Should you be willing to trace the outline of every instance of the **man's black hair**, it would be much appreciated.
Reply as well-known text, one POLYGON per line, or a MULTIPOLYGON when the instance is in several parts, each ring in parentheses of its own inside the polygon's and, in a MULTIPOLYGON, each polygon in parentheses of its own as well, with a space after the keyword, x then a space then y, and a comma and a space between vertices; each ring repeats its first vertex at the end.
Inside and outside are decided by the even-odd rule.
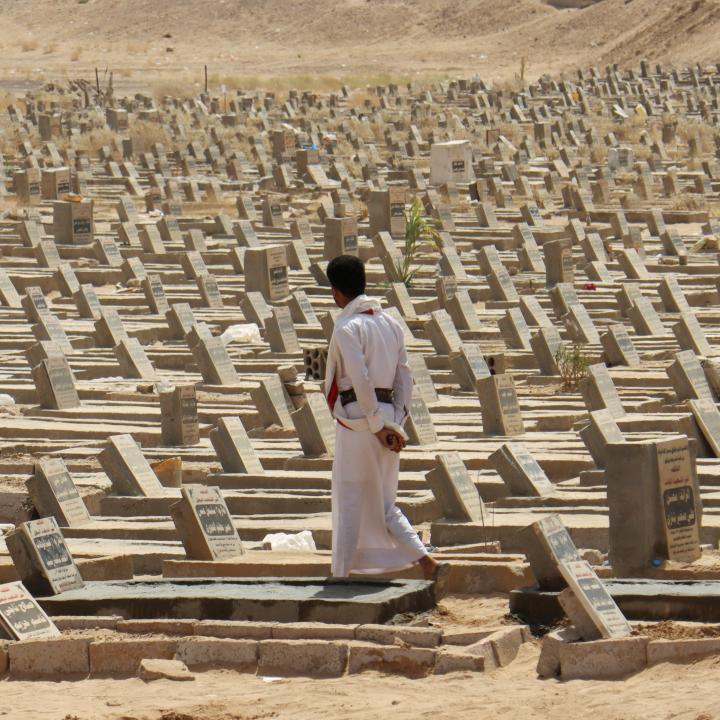
POLYGON ((365 292, 366 282, 365 268, 363 263, 358 257, 349 255, 341 255, 332 259, 328 264, 326 274, 331 285, 344 294, 347 298, 351 300, 365 292))

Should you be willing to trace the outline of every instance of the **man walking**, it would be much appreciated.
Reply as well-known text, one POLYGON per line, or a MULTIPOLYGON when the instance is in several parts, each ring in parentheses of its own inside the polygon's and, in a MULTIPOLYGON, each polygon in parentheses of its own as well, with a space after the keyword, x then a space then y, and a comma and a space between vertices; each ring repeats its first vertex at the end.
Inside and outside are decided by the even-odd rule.
POLYGON ((399 471, 399 455, 405 446, 407 437, 402 427, 412 395, 412 376, 408 364, 402 329, 396 321, 381 309, 379 302, 365 295, 365 269, 361 259, 342 254, 328 264, 327 275, 335 302, 342 310, 337 318, 329 348, 326 378, 326 392, 330 408, 337 420, 337 433, 332 474, 332 574, 341 577, 354 573, 387 573, 419 564, 426 579, 436 579, 441 565, 431 558, 410 523, 396 505, 399 471))

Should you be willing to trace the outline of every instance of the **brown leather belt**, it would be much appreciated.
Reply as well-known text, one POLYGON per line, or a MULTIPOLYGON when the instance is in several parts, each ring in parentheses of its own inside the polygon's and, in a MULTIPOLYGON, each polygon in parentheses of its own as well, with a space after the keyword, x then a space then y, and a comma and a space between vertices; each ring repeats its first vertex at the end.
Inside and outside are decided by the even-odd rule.
MULTIPOLYGON (((378 402, 392 404, 393 400, 393 390, 384 388, 376 388, 375 392, 378 402)), ((340 391, 339 396, 343 407, 353 402, 357 401, 355 390, 351 388, 350 390, 340 391)))

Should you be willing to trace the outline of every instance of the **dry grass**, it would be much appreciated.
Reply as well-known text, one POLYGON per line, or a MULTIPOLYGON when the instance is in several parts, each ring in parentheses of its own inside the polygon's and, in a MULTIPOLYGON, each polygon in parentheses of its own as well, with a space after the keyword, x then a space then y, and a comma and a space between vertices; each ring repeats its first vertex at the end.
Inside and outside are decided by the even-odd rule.
POLYGON ((26 38, 20 41, 20 47, 23 52, 30 52, 38 49, 39 43, 37 39, 33 38, 26 38))
POLYGON ((77 47, 72 50, 70 57, 71 62, 75 62, 79 61, 82 55, 82 48, 78 47, 77 47))

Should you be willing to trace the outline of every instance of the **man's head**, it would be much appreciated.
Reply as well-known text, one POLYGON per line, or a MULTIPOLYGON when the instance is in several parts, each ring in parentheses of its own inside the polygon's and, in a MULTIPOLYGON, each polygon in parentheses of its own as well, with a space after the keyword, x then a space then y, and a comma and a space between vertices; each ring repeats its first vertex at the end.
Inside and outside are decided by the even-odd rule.
POLYGON ((342 308, 358 296, 364 293, 366 284, 365 268, 363 262, 357 257, 349 255, 341 255, 332 259, 328 264, 326 274, 331 286, 333 297, 337 305, 342 308))

